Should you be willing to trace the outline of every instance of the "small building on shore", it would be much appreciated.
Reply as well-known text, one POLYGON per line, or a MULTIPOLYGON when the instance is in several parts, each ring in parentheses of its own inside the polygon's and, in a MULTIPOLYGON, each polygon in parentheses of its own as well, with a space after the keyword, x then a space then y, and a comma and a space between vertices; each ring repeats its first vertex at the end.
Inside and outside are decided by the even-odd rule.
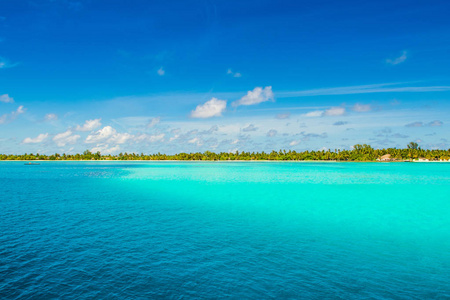
POLYGON ((417 162, 418 161, 419 162, 428 162, 431 160, 422 157, 418 158, 417 162))
POLYGON ((390 154, 386 154, 377 159, 377 161, 392 161, 395 159, 392 159, 390 154))

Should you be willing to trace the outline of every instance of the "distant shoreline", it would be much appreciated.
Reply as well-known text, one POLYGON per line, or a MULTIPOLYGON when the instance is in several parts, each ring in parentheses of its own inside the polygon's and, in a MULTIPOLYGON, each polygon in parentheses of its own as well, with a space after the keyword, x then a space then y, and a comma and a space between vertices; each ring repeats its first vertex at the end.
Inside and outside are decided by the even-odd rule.
POLYGON ((407 160, 387 161, 353 161, 321 160, 0 160, 0 162, 137 162, 135 163, 142 162, 197 162, 206 163, 204 162, 214 163, 227 162, 225 163, 240 162, 247 162, 251 163, 262 162, 269 163, 273 162, 280 163, 319 163, 317 162, 324 163, 450 163, 450 161, 411 161, 407 160))
POLYGON ((339 150, 341 149, 312 151, 307 150, 299 152, 288 150, 283 150, 267 152, 251 152, 247 151, 223 152, 219 152, 215 153, 210 151, 189 153, 184 152, 172 154, 156 153, 146 154, 142 153, 133 153, 122 152, 114 155, 110 154, 102 155, 100 151, 94 153, 86 149, 83 153, 69 154, 64 153, 44 154, 34 153, 14 154, 0 154, 0 161, 92 161, 153 161, 157 162, 166 161, 231 161, 237 162, 252 161, 274 161, 278 162, 282 161, 297 162, 348 162, 441 162, 450 161, 450 149, 446 150, 436 149, 421 149, 416 143, 412 142, 406 148, 400 149, 395 148, 379 149, 375 149, 366 144, 357 144, 353 146, 351 150, 339 150))

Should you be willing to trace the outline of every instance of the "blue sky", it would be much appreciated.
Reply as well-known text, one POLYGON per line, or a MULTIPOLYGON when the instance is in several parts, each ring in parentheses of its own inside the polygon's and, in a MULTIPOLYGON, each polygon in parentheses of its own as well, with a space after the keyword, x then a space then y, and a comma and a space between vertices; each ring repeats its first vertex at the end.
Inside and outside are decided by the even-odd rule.
POLYGON ((88 149, 104 153, 143 152, 245 151, 346 149, 357 143, 367 143, 376 148, 405 146, 409 141, 416 141, 424 148, 449 148, 450 76, 450 3, 445 1, 271 1, 116 1, 34 0, 30 1, 0 1, 0 153, 29 153, 80 152, 88 149))

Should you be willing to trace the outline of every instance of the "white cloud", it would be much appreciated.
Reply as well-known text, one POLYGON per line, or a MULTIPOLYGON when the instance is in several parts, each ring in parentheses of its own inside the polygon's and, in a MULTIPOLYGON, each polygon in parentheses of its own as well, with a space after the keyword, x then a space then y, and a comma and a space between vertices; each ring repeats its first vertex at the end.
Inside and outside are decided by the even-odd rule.
POLYGON ((165 71, 162 66, 161 68, 157 70, 157 74, 160 76, 164 76, 165 75, 165 71))
POLYGON ((127 142, 128 140, 133 138, 134 136, 128 133, 118 133, 114 135, 113 136, 113 137, 108 140, 108 142, 113 143, 119 144, 123 144, 127 142))
POLYGON ((298 145, 301 141, 302 140, 295 140, 289 143, 290 146, 294 146, 298 145))
POLYGON ((178 139, 180 136, 181 135, 177 134, 175 135, 169 139, 169 142, 171 142, 178 139))
POLYGON ((28 137, 23 140, 22 143, 26 144, 35 143, 40 143, 44 141, 48 137, 48 133, 44 133, 46 134, 39 134, 36 138, 32 138, 28 137))
POLYGON ((332 108, 325 110, 324 115, 327 116, 339 116, 345 114, 345 108, 341 107, 332 107, 332 108))
POLYGON ((94 119, 92 120, 86 120, 83 126, 77 125, 76 129, 75 130, 79 131, 83 131, 83 132, 87 131, 91 131, 101 126, 101 119, 94 119))
POLYGON ((249 124, 249 125, 243 128, 242 129, 243 132, 247 132, 256 131, 258 128, 253 125, 254 124, 249 124))
POLYGON ((323 110, 316 110, 318 111, 314 111, 304 114, 304 116, 309 117, 319 117, 323 116, 324 112, 323 110))
POLYGON ((262 87, 257 87, 252 90, 254 91, 248 91, 246 95, 240 99, 232 103, 232 105, 236 107, 242 105, 253 105, 268 101, 270 101, 274 100, 274 94, 271 86, 268 86, 263 89, 262 87))
POLYGON ((7 94, 2 94, 4 95, 0 95, 0 102, 7 103, 14 103, 14 99, 7 94))
POLYGON ((304 116, 309 117, 314 117, 333 116, 339 116, 345 114, 345 108, 341 107, 331 107, 331 108, 324 110, 318 110, 314 111, 304 114, 304 116))
POLYGON ((149 139, 149 140, 151 143, 159 141, 162 141, 164 139, 165 135, 166 134, 160 134, 156 135, 151 135, 149 139))
POLYGON ((203 143, 201 139, 197 137, 196 137, 192 139, 187 142, 191 144, 197 144, 195 145, 199 146, 203 145, 203 143))
POLYGON ((127 133, 118 133, 115 129, 110 126, 107 126, 87 136, 85 143, 104 143, 119 144, 123 144, 134 137, 131 135, 127 133))
POLYGON ((64 147, 67 144, 75 144, 80 137, 80 135, 72 135, 72 131, 70 130, 65 131, 67 132, 60 133, 58 134, 53 137, 53 141, 60 147, 64 147))
POLYGON ((58 120, 58 116, 56 114, 50 113, 48 114, 46 114, 44 118, 46 122, 47 121, 54 121, 58 120))
POLYGON ((212 99, 206 102, 205 104, 196 106, 196 109, 191 112, 191 117, 194 118, 207 118, 221 116, 223 111, 227 108, 226 107, 227 103, 226 100, 220 100, 216 98, 212 98, 212 99))
POLYGON ((371 105, 368 104, 366 105, 358 103, 357 103, 353 106, 352 110, 358 112, 366 112, 371 111, 372 108, 371 105))
POLYGON ((146 141, 148 139, 149 135, 144 133, 145 134, 141 134, 135 137, 135 141, 139 143, 140 142, 146 141))
POLYGON ((107 126, 103 128, 92 134, 88 135, 85 141, 87 143, 97 143, 105 141, 110 138, 115 134, 117 133, 115 129, 110 126, 107 126))
POLYGON ((160 123, 160 117, 154 117, 156 118, 152 118, 147 125, 147 128, 151 128, 160 123))
POLYGON ((388 59, 387 58, 386 63, 393 65, 395 65, 405 62, 407 58, 407 51, 403 51, 401 55, 401 56, 398 57, 394 59, 388 59))
POLYGON ((15 113, 17 115, 24 113, 26 109, 25 110, 24 106, 20 105, 22 106, 19 106, 15 113))

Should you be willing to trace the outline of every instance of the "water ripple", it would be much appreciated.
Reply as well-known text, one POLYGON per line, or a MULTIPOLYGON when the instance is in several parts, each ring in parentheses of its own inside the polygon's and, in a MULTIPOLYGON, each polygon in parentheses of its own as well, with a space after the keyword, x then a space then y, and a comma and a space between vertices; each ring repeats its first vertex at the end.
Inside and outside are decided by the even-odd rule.
POLYGON ((450 220, 450 174, 448 165, 390 164, 251 164, 241 163, 205 164, 77 163, 43 163, 37 168, 24 168, 23 164, 0 163, 0 285, 0 299, 146 299, 150 298, 199 299, 231 298, 236 299, 297 299, 302 298, 325 299, 450 299, 450 220))

